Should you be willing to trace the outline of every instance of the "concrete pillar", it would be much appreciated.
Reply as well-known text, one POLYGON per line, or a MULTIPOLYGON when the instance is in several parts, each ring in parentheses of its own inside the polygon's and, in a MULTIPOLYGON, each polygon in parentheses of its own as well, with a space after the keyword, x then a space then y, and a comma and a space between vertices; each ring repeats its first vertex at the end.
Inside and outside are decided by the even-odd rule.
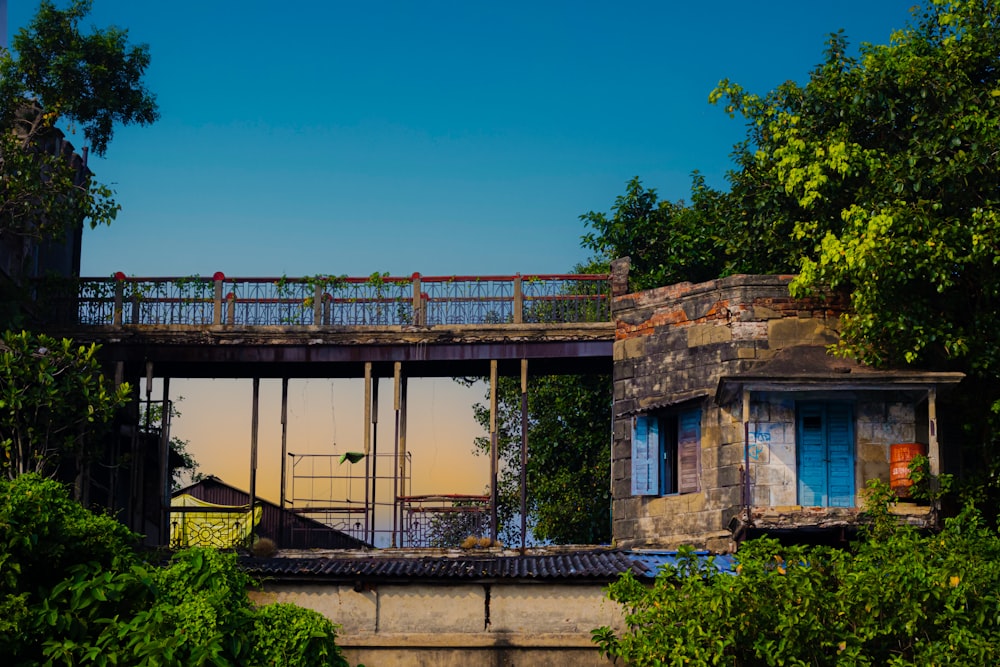
POLYGON ((630 268, 630 257, 624 257, 611 261, 611 290, 612 296, 620 296, 629 293, 628 282, 628 276, 630 268))

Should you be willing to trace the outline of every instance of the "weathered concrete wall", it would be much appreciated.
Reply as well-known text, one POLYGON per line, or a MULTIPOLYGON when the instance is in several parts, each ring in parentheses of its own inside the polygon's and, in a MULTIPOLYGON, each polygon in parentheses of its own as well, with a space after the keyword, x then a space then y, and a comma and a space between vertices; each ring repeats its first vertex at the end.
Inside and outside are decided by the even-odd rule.
POLYGON ((428 665, 454 666, 537 665, 544 667, 607 665, 590 639, 590 630, 601 626, 624 627, 619 606, 603 597, 603 584, 532 583, 454 584, 378 584, 356 591, 352 585, 331 583, 297 584, 266 582, 263 591, 250 593, 258 604, 289 602, 317 611, 343 627, 337 641, 352 664, 409 666, 428 665))
MULTIPOLYGON (((735 276, 699 284, 684 283, 615 297, 611 308, 617 327, 614 348, 614 388, 615 416, 612 454, 613 536, 616 546, 674 548, 685 543, 719 552, 732 549, 729 521, 739 510, 741 495, 741 465, 744 457, 742 409, 739 405, 719 406, 712 400, 720 377, 747 371, 771 358, 784 347, 832 344, 838 339, 839 316, 844 306, 836 299, 793 300, 787 291, 791 276, 735 276), (631 415, 687 401, 701 406, 701 491, 694 493, 656 497, 631 497, 631 415)), ((794 444, 794 430, 774 427, 783 449, 774 450, 775 466, 761 470, 761 479, 767 481, 760 493, 777 492, 788 480, 783 468, 795 462, 788 459, 788 443, 794 444)))

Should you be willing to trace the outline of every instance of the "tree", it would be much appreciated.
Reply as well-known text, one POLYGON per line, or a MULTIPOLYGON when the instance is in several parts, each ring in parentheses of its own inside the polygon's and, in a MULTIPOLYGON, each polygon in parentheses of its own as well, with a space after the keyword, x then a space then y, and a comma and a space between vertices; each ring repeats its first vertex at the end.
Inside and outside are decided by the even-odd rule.
POLYGON ((606 271, 611 260, 627 256, 631 257, 630 287, 639 290, 685 281, 698 282, 717 278, 726 266, 725 248, 718 229, 713 224, 722 194, 706 186, 702 175, 694 173, 692 185, 692 204, 658 200, 655 190, 644 188, 637 176, 626 185, 626 193, 616 198, 610 214, 591 211, 580 217, 591 230, 583 236, 581 244, 596 254, 590 263, 606 271))
POLYGON ((724 204, 735 244, 748 250, 748 256, 730 246, 730 256, 736 269, 799 270, 793 289, 799 295, 827 286, 849 295, 852 310, 844 316, 840 352, 872 365, 913 365, 940 370, 959 370, 969 374, 952 404, 965 422, 970 468, 993 472, 1000 396, 1000 171, 1000 3, 977 0, 928 0, 915 10, 909 27, 894 34, 889 45, 862 45, 858 57, 850 57, 843 34, 832 35, 823 61, 802 86, 789 82, 762 97, 724 80, 711 97, 747 120, 748 140, 737 148, 737 168, 731 175, 732 189, 724 204))
POLYGON ((843 34, 832 35, 824 63, 813 71, 805 87, 789 82, 762 98, 724 81, 713 95, 747 118, 750 142, 740 155, 743 169, 734 175, 734 191, 753 193, 754 228, 765 218, 780 221, 787 250, 800 259, 799 291, 825 284, 851 293, 853 313, 846 317, 845 346, 850 353, 870 363, 948 363, 967 356, 987 362, 996 356, 996 336, 986 335, 997 327, 995 294, 1000 274, 992 267, 1000 254, 996 245, 1000 174, 995 165, 1000 140, 1000 5, 976 0, 930 0, 909 28, 895 34, 890 45, 862 45, 859 58, 849 58, 843 34))
POLYGON ((0 338, 0 447, 5 455, 0 467, 8 479, 30 472, 53 474, 61 461, 73 461, 79 471, 87 460, 101 448, 105 428, 117 409, 129 401, 129 384, 113 387, 102 374, 97 355, 99 345, 77 346, 69 339, 57 340, 46 335, 6 332, 0 338))
MULTIPOLYGON (((528 383, 528 410, 529 414, 527 488, 528 522, 535 540, 565 544, 603 544, 610 540, 610 458, 611 382, 607 375, 532 377, 528 383)), ((501 541, 507 544, 519 544, 521 395, 519 378, 501 377, 498 382, 498 452, 501 463, 498 482, 498 517, 501 541)), ((489 425, 489 402, 473 406, 475 417, 485 430, 489 425)), ((477 453, 489 455, 491 439, 480 436, 475 443, 477 453)))
POLYGON ((929 370, 962 370, 968 377, 948 401, 945 414, 962 427, 947 435, 951 442, 962 441, 966 471, 981 471, 980 487, 1000 509, 1000 461, 995 454, 1000 422, 1000 217, 1000 3, 977 0, 927 0, 913 10, 912 22, 885 45, 862 45, 857 56, 851 56, 843 33, 831 34, 823 60, 801 85, 790 80, 762 97, 724 79, 709 99, 746 120, 747 138, 735 147, 729 191, 713 192, 695 179, 691 205, 663 203, 634 179, 608 215, 591 213, 582 217, 591 229, 582 240, 601 260, 628 255, 633 258, 632 282, 635 289, 735 273, 799 273, 791 288, 796 296, 824 289, 839 290, 850 302, 837 352, 874 366, 918 366, 929 370))
POLYGON ((67 158, 57 124, 65 122, 70 133, 79 125, 93 152, 104 156, 116 124, 150 124, 158 117, 155 99, 141 81, 149 61, 148 46, 129 46, 127 31, 113 27, 84 34, 79 26, 90 10, 91 0, 73 0, 67 9, 58 9, 51 1, 43 0, 32 23, 12 36, 13 53, 0 54, 0 234, 45 239, 58 238, 87 218, 92 227, 112 222, 119 209, 110 188, 92 179, 86 168, 67 158))

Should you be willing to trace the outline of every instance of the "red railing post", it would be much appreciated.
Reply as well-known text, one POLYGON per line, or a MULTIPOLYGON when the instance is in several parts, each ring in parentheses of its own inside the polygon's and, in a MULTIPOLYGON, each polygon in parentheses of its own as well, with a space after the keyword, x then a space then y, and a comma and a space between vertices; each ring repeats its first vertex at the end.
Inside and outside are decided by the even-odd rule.
POLYGON ((214 285, 213 318, 213 325, 221 325, 222 321, 222 310, 223 282, 226 276, 221 272, 217 272, 213 275, 214 285))

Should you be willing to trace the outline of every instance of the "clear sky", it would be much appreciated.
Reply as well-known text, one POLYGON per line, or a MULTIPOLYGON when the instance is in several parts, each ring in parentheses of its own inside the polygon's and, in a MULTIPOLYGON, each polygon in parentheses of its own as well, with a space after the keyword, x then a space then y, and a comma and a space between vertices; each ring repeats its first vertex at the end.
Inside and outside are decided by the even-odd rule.
MULTIPOLYGON (((127 27, 132 41, 149 44, 152 61, 147 78, 163 116, 154 126, 119 129, 105 157, 90 164, 100 180, 112 184, 124 209, 115 224, 84 236, 84 275, 184 276, 222 271, 230 276, 368 275, 377 270, 402 275, 560 273, 588 257, 579 244, 583 212, 607 209, 633 175, 671 200, 687 196, 692 170, 703 171, 711 184, 722 187, 732 145, 743 136, 742 124, 706 102, 717 81, 727 76, 752 91, 765 92, 787 79, 801 80, 821 58, 826 35, 843 27, 852 43, 887 41, 891 30, 905 24, 913 0, 771 0, 764 2, 507 1, 319 2, 93 0, 92 25, 127 27)), ((17 30, 34 14, 37 2, 10 2, 9 31, 17 30)))
MULTIPOLYGON (((851 44, 888 41, 891 31, 905 26, 913 0, 791 0, 694 2, 461 0, 318 2, 94 0, 90 24, 128 28, 132 42, 149 44, 152 62, 146 78, 160 105, 161 119, 153 126, 118 129, 105 158, 90 162, 98 179, 113 186, 123 209, 114 225, 84 234, 83 275, 184 276, 222 271, 229 277, 263 276, 358 275, 562 273, 588 258, 578 241, 585 230, 578 216, 591 210, 606 211, 634 175, 669 200, 688 196, 691 171, 700 170, 715 187, 724 187, 732 145, 744 137, 743 125, 706 101, 719 79, 728 78, 762 94, 789 79, 803 81, 821 58, 828 34, 843 27, 851 44)), ((467 463, 475 428, 468 405, 483 389, 464 391, 449 380, 412 384, 411 438, 417 492, 479 492, 486 481, 487 460, 467 463)), ((188 439, 204 470, 246 488, 250 382, 173 382, 171 395, 187 395, 175 432, 188 439)), ((360 440, 359 387, 353 381, 321 382, 294 381, 290 450, 298 452, 357 449, 360 440)), ((262 480, 264 495, 277 500, 278 385, 265 383, 262 413, 262 480)), ((31 18, 38 3, 25 0, 8 4, 8 30, 15 31, 31 18)))

